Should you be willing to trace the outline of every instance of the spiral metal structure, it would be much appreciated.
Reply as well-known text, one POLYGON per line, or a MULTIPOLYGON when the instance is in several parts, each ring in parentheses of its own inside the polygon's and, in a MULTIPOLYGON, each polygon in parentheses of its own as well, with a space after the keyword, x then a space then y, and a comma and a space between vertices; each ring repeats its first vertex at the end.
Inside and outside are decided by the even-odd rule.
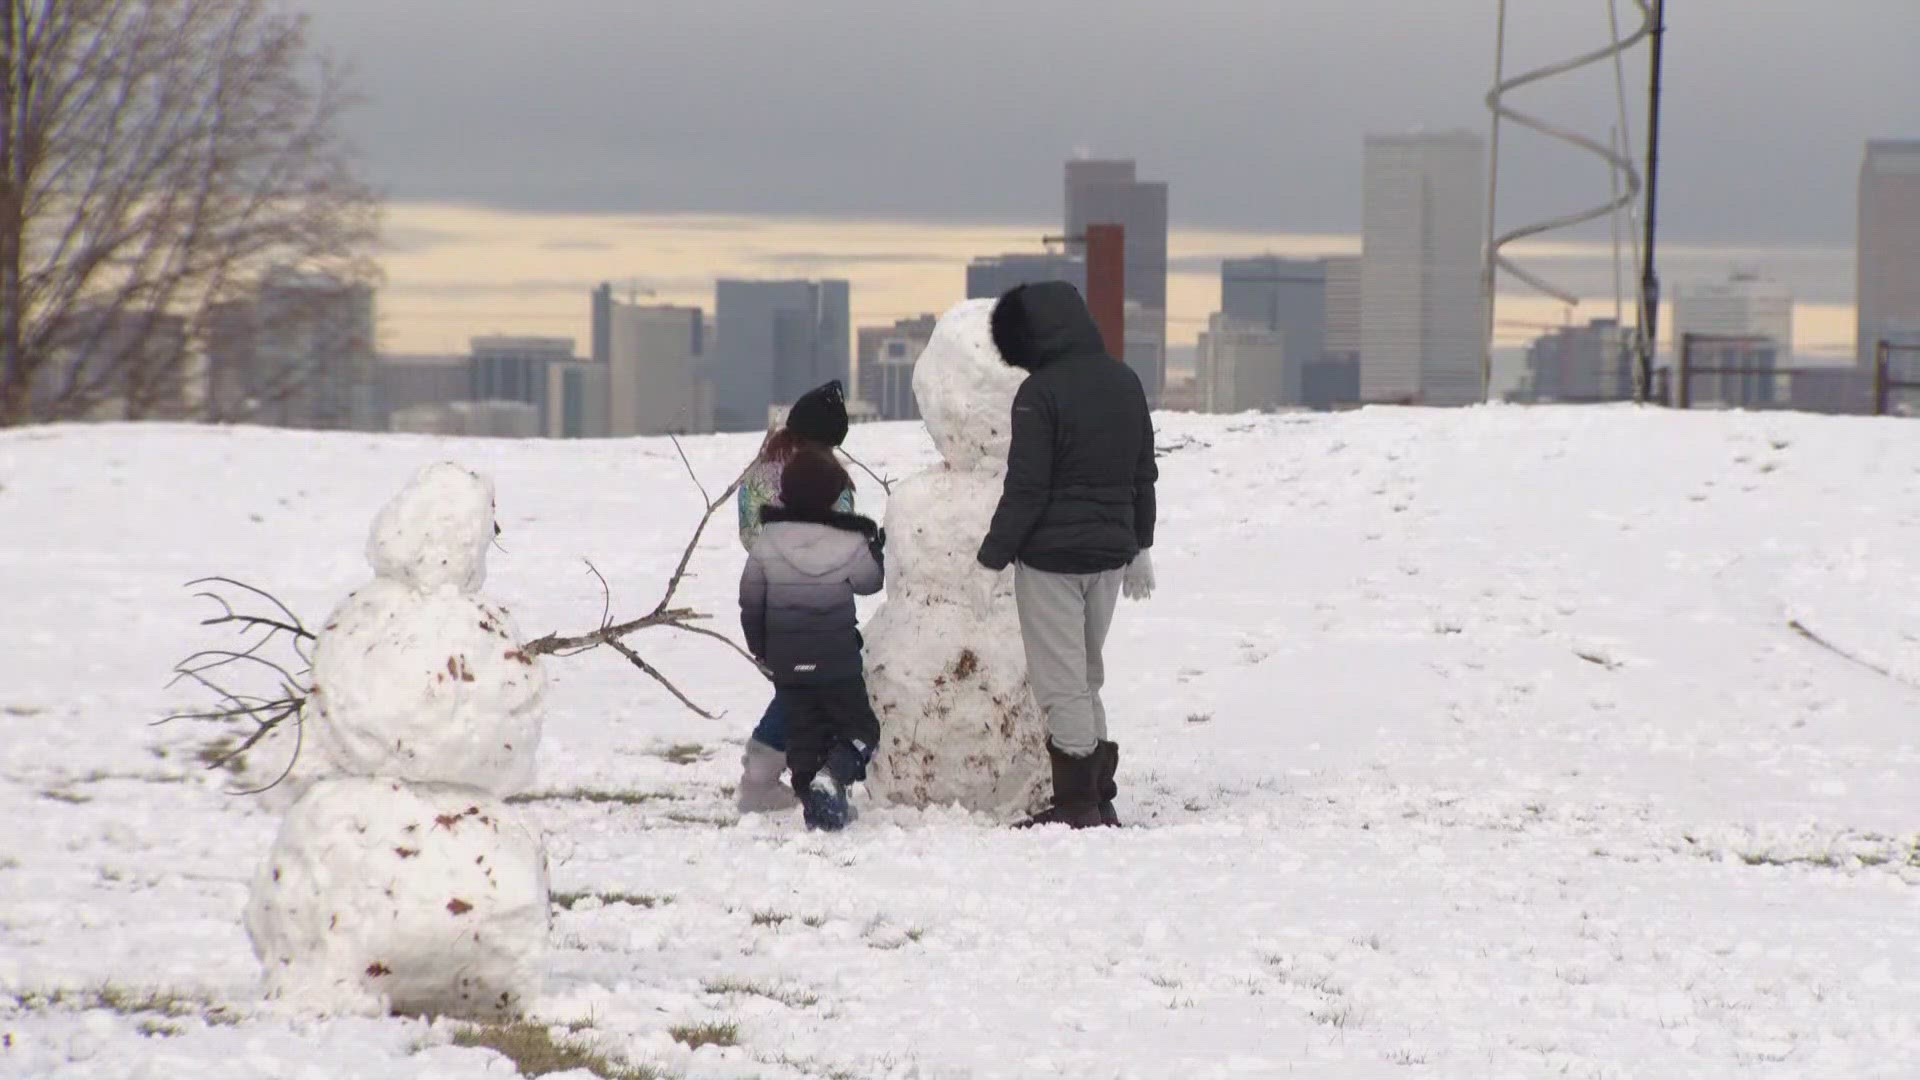
POLYGON ((1513 243, 1551 231, 1570 228, 1615 214, 1636 204, 1643 189, 1642 176, 1633 158, 1626 153, 1625 96, 1620 57, 1654 34, 1658 21, 1655 0, 1630 0, 1642 16, 1641 25, 1625 37, 1620 37, 1614 0, 1608 0, 1610 18, 1614 18, 1614 38, 1607 46, 1510 77, 1505 76, 1506 0, 1500 2, 1495 84, 1485 101, 1494 118, 1489 199, 1486 281, 1489 353, 1491 349, 1494 288, 1498 272, 1505 271, 1534 290, 1568 304, 1578 303, 1575 295, 1514 261, 1502 250, 1513 243), (1495 234, 1493 204, 1497 196, 1499 135, 1501 121, 1508 121, 1603 159, 1616 177, 1615 196, 1603 204, 1495 234), (1622 119, 1619 142, 1611 145, 1509 106, 1504 98, 1521 88, 1608 61, 1613 61, 1622 119))

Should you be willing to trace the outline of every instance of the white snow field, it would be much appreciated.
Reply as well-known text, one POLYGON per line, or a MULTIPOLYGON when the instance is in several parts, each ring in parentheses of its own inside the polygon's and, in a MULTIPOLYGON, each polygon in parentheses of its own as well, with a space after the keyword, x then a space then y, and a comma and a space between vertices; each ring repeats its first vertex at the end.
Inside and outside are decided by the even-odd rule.
MULTIPOLYGON (((738 820, 727 791, 767 690, 741 658, 709 639, 644 631, 632 644, 722 720, 701 720, 611 651, 552 659, 538 778, 522 810, 547 836, 555 903, 549 971, 531 1014, 633 1066, 681 1077, 1915 1077, 1920 1066, 1920 427, 1906 421, 1587 409, 1372 410, 1331 417, 1164 418, 1158 595, 1122 608, 1108 658, 1125 830, 1011 832, 962 813, 873 806, 843 835, 807 835, 798 818, 738 820), (720 1042, 689 1049, 687 1027, 705 1024, 720 1042), (1795 619, 1855 660, 1795 632, 1795 619)), ((152 720, 206 696, 161 688, 174 661, 222 638, 182 583, 215 572, 274 589, 312 625, 363 580, 370 518, 421 464, 452 458, 492 477, 504 531, 486 587, 527 636, 595 627, 603 606, 587 557, 611 580, 616 619, 651 608, 701 503, 669 442, 519 442, 103 425, 0 433, 0 1075, 57 1078, 503 1078, 514 1068, 493 1051, 457 1046, 451 1020, 309 1017, 267 1002, 242 920, 249 879, 271 844, 285 801, 227 795, 238 779, 197 760, 217 726, 152 720)), ((740 552, 729 520, 709 530, 683 595, 733 635, 740 552)), ((922 426, 857 427, 848 447, 880 472, 903 477, 938 460, 922 426)), ((709 487, 725 485, 756 442, 725 436, 686 443, 709 487)), ((880 491, 863 479, 861 509, 880 512, 880 491)))

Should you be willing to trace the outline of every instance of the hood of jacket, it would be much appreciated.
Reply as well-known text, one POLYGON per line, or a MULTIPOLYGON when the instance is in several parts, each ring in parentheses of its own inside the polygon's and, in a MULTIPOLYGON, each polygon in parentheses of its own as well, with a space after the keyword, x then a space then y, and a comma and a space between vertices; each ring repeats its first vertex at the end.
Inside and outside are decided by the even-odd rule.
POLYGON ((808 577, 825 576, 852 563, 867 543, 865 534, 834 525, 810 521, 780 520, 774 515, 767 518, 758 543, 808 577))
POLYGON ((1105 343, 1079 290, 1067 282, 1047 282, 1019 286, 1005 294, 996 304, 991 319, 992 336, 997 349, 1007 364, 1031 371, 1070 356, 1107 356, 1105 343))

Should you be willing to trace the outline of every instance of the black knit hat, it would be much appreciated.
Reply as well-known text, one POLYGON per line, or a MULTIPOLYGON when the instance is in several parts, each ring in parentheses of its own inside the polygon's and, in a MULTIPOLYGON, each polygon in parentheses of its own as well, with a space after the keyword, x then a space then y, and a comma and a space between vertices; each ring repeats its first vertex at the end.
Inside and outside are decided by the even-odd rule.
POLYGON ((842 385, 837 379, 802 395, 791 407, 786 418, 786 428, 796 434, 829 447, 839 447, 848 433, 849 423, 842 385))
POLYGON ((792 457, 783 469, 778 500, 786 509, 805 514, 824 514, 831 510, 851 484, 848 474, 831 454, 823 451, 803 450, 792 457))

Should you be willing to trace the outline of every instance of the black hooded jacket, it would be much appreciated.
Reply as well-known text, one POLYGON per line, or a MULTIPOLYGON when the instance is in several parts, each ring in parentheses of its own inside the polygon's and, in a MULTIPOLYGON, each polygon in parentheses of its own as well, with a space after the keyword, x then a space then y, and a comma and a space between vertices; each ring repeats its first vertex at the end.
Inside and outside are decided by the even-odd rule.
POLYGON ((998 571, 1015 562, 1050 573, 1089 574, 1121 568, 1154 542, 1157 470, 1149 405, 1139 379, 1129 367, 1108 357, 1098 330, 1079 292, 1070 284, 1056 282, 1021 286, 1007 293, 994 308, 992 326, 995 343, 1006 362, 1032 372, 1016 395, 1012 416, 1012 439, 1003 494, 977 559, 985 567, 998 571))

